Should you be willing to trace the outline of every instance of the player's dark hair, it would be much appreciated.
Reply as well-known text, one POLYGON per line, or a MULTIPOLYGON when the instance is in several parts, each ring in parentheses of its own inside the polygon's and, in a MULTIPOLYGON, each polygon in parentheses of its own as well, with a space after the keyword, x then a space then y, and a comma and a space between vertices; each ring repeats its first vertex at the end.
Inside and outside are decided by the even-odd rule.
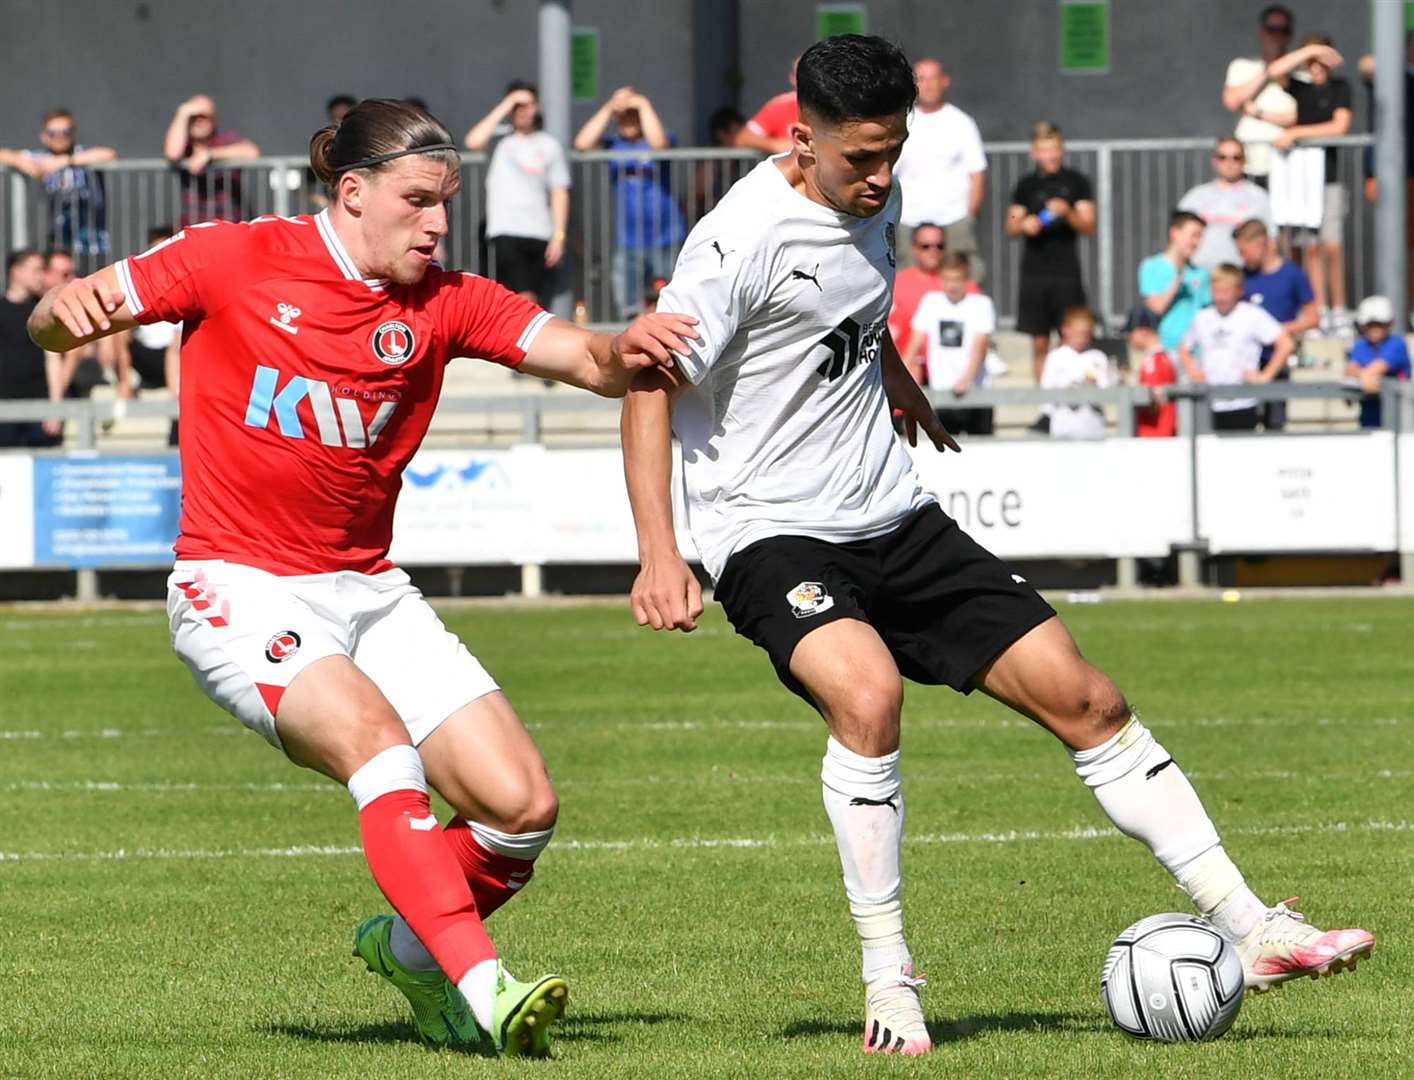
POLYGON ((1170 230, 1181 227, 1190 223, 1196 223, 1200 225, 1205 225, 1204 219, 1197 214, 1186 210, 1177 209, 1171 213, 1168 226, 1170 230))
MULTIPOLYGON (((315 133, 309 144, 310 166, 320 181, 332 190, 338 175, 357 163, 422 147, 449 146, 452 141, 448 130, 430 114, 403 101, 391 99, 365 99, 351 108, 338 124, 329 124, 315 133)), ((455 149, 437 150, 453 168, 460 165, 455 149)), ((363 168, 372 173, 384 167, 390 162, 376 162, 363 168)))
POLYGON ((21 248, 13 251, 7 256, 6 265, 6 269, 7 277, 11 270, 20 263, 27 259, 35 257, 42 257, 41 253, 37 250, 32 248, 21 248))
POLYGON ((1265 237, 1269 234, 1268 225, 1263 221, 1256 218, 1250 218, 1239 224, 1233 231, 1234 240, 1248 240, 1260 235, 1265 237))
POLYGON ((916 86, 911 64, 899 46, 877 36, 846 34, 823 39, 802 53, 796 71, 796 91, 800 111, 830 124, 838 124, 844 121, 891 117, 907 113, 913 107, 916 97, 916 86))

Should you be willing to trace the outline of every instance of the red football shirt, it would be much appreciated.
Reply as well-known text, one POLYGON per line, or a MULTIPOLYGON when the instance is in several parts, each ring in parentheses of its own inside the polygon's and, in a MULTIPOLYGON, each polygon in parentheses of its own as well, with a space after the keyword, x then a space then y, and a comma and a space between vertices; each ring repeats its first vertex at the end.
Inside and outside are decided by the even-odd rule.
POLYGON ((129 306, 139 323, 183 322, 180 389, 183 504, 176 554, 181 559, 224 559, 287 575, 340 571, 378 572, 392 567, 386 557, 402 474, 427 432, 450 358, 468 355, 515 367, 551 315, 489 280, 432 266, 412 287, 361 278, 325 213, 319 215, 197 225, 115 267, 129 306))
POLYGON ((747 123, 748 127, 758 135, 775 139, 787 138, 789 134, 789 126, 797 121, 799 114, 796 94, 794 90, 781 93, 769 99, 747 123))

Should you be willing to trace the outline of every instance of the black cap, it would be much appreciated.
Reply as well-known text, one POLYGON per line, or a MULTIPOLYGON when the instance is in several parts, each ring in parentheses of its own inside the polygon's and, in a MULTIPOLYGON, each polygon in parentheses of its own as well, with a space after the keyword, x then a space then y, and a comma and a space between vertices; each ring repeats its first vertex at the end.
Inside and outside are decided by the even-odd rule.
POLYGON ((1124 324, 1123 330, 1126 334, 1141 328, 1153 330, 1157 330, 1159 325, 1159 318, 1148 306, 1141 303, 1131 309, 1124 324))

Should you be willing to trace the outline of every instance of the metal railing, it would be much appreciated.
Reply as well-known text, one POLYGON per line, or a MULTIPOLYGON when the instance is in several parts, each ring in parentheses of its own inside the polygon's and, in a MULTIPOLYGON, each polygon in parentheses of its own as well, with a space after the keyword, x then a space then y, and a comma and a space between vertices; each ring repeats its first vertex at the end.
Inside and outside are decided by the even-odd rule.
MULTIPOLYGON (((667 276, 685 234, 760 157, 750 151, 688 148, 649 152, 571 152, 573 190, 568 251, 552 291, 563 314, 581 299, 591 322, 612 322, 641 305, 644 287, 656 276, 667 276), (646 207, 626 224, 623 212, 630 184, 646 207)), ((228 197, 237 217, 311 212, 323 205, 323 193, 302 157, 272 157, 206 172, 206 196, 184 195, 182 174, 164 160, 121 160, 91 167, 103 196, 85 201, 77 192, 51 194, 16 170, 0 169, 0 249, 30 246, 76 248, 82 269, 146 249, 151 228, 176 225, 211 208, 213 198, 228 197), (86 239, 106 237, 102 255, 88 252, 86 239)), ((1137 301, 1138 262, 1165 246, 1167 217, 1187 190, 1211 178, 1212 139, 1151 139, 1069 142, 1067 163, 1093 180, 1098 216, 1096 237, 1080 239, 1080 258, 1091 302, 1108 321, 1115 322, 1137 301)), ((979 254, 986 264, 985 291, 993 297, 1003 327, 1014 323, 1022 244, 1005 236, 1004 217, 1016 182, 1033 168, 1027 142, 988 143, 987 194, 977 226, 979 254)), ((1348 295, 1355 300, 1374 290, 1373 207, 1362 198, 1366 151, 1374 137, 1363 134, 1322 142, 1336 149, 1340 181, 1347 190, 1346 269, 1348 295)), ((495 276, 494 256, 483 237, 487 154, 463 154, 460 190, 452 205, 446 258, 450 266, 495 276)))

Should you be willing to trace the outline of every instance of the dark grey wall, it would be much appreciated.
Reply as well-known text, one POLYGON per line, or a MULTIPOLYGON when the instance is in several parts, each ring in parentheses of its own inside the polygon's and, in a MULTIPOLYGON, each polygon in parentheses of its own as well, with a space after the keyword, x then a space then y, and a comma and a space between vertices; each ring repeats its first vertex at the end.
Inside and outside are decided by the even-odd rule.
MULTIPOLYGON (((869 30, 901 42, 910 56, 934 55, 943 61, 952 77, 951 99, 975 117, 986 139, 1024 138, 1035 119, 1052 119, 1074 138, 1212 135, 1231 128, 1233 117, 1221 108, 1220 93, 1227 63, 1237 55, 1257 55, 1256 19, 1263 3, 1226 0, 1111 0, 1111 73, 1106 76, 1058 74, 1057 0, 873 0, 868 4, 869 30)), ((743 103, 748 114, 765 99, 785 88, 790 59, 814 40, 815 4, 809 0, 741 0, 743 103)), ((1296 17, 1296 39, 1320 30, 1330 34, 1348 60, 1344 73, 1353 79, 1354 59, 1370 49, 1371 0, 1287 0, 1296 17)), ((1356 124, 1364 123, 1364 93, 1356 92, 1356 124)))
MULTIPOLYGON (((240 129, 273 153, 302 153, 329 94, 422 96, 459 137, 498 98, 507 80, 535 72, 536 0, 282 0, 0 0, 0 145, 33 146, 41 112, 54 103, 76 110, 84 140, 114 144, 127 157, 157 156, 174 105, 199 90, 215 96, 225 124, 240 129)), ((1072 137, 1210 135, 1231 125, 1218 100, 1226 63, 1233 55, 1254 53, 1257 4, 1221 0, 1113 0, 1112 74, 1105 76, 1063 76, 1058 73, 1055 0, 874 0, 868 5, 871 30, 900 40, 912 55, 937 54, 954 74, 953 100, 975 115, 988 139, 1022 137, 1037 117, 1053 117, 1072 137)), ((603 91, 629 82, 653 97, 668 124, 689 141, 711 107, 732 101, 738 85, 745 112, 784 87, 790 59, 814 39, 813 0, 660 0, 638 5, 616 0, 573 0, 574 22, 601 29, 603 91), (740 73, 730 59, 733 40, 740 43, 740 73)), ((1324 28, 1351 60, 1369 47, 1370 0, 1294 0, 1298 35, 1324 28)), ((1363 122, 1365 96, 1357 93, 1357 123, 1363 122)), ((591 110, 578 106, 576 124, 591 110)))
MULTIPOLYGON (((420 0, 416 3, 357 0, 0 0, 0 131, 0 146, 33 146, 43 110, 57 103, 77 112, 81 139, 114 145, 127 157, 160 156, 163 133, 177 103, 200 91, 214 95, 224 125, 237 128, 272 153, 301 153, 323 118, 323 102, 335 92, 362 96, 422 96, 458 138, 494 104, 511 78, 534 77, 536 65, 536 0, 420 0)), ((656 0, 651 19, 630 21, 626 4, 613 0, 573 0, 575 25, 597 26, 601 33, 601 87, 606 94, 626 82, 651 95, 667 123, 690 141, 694 132, 692 0, 656 0)), ((580 105, 573 116, 577 125, 593 110, 580 105)))

